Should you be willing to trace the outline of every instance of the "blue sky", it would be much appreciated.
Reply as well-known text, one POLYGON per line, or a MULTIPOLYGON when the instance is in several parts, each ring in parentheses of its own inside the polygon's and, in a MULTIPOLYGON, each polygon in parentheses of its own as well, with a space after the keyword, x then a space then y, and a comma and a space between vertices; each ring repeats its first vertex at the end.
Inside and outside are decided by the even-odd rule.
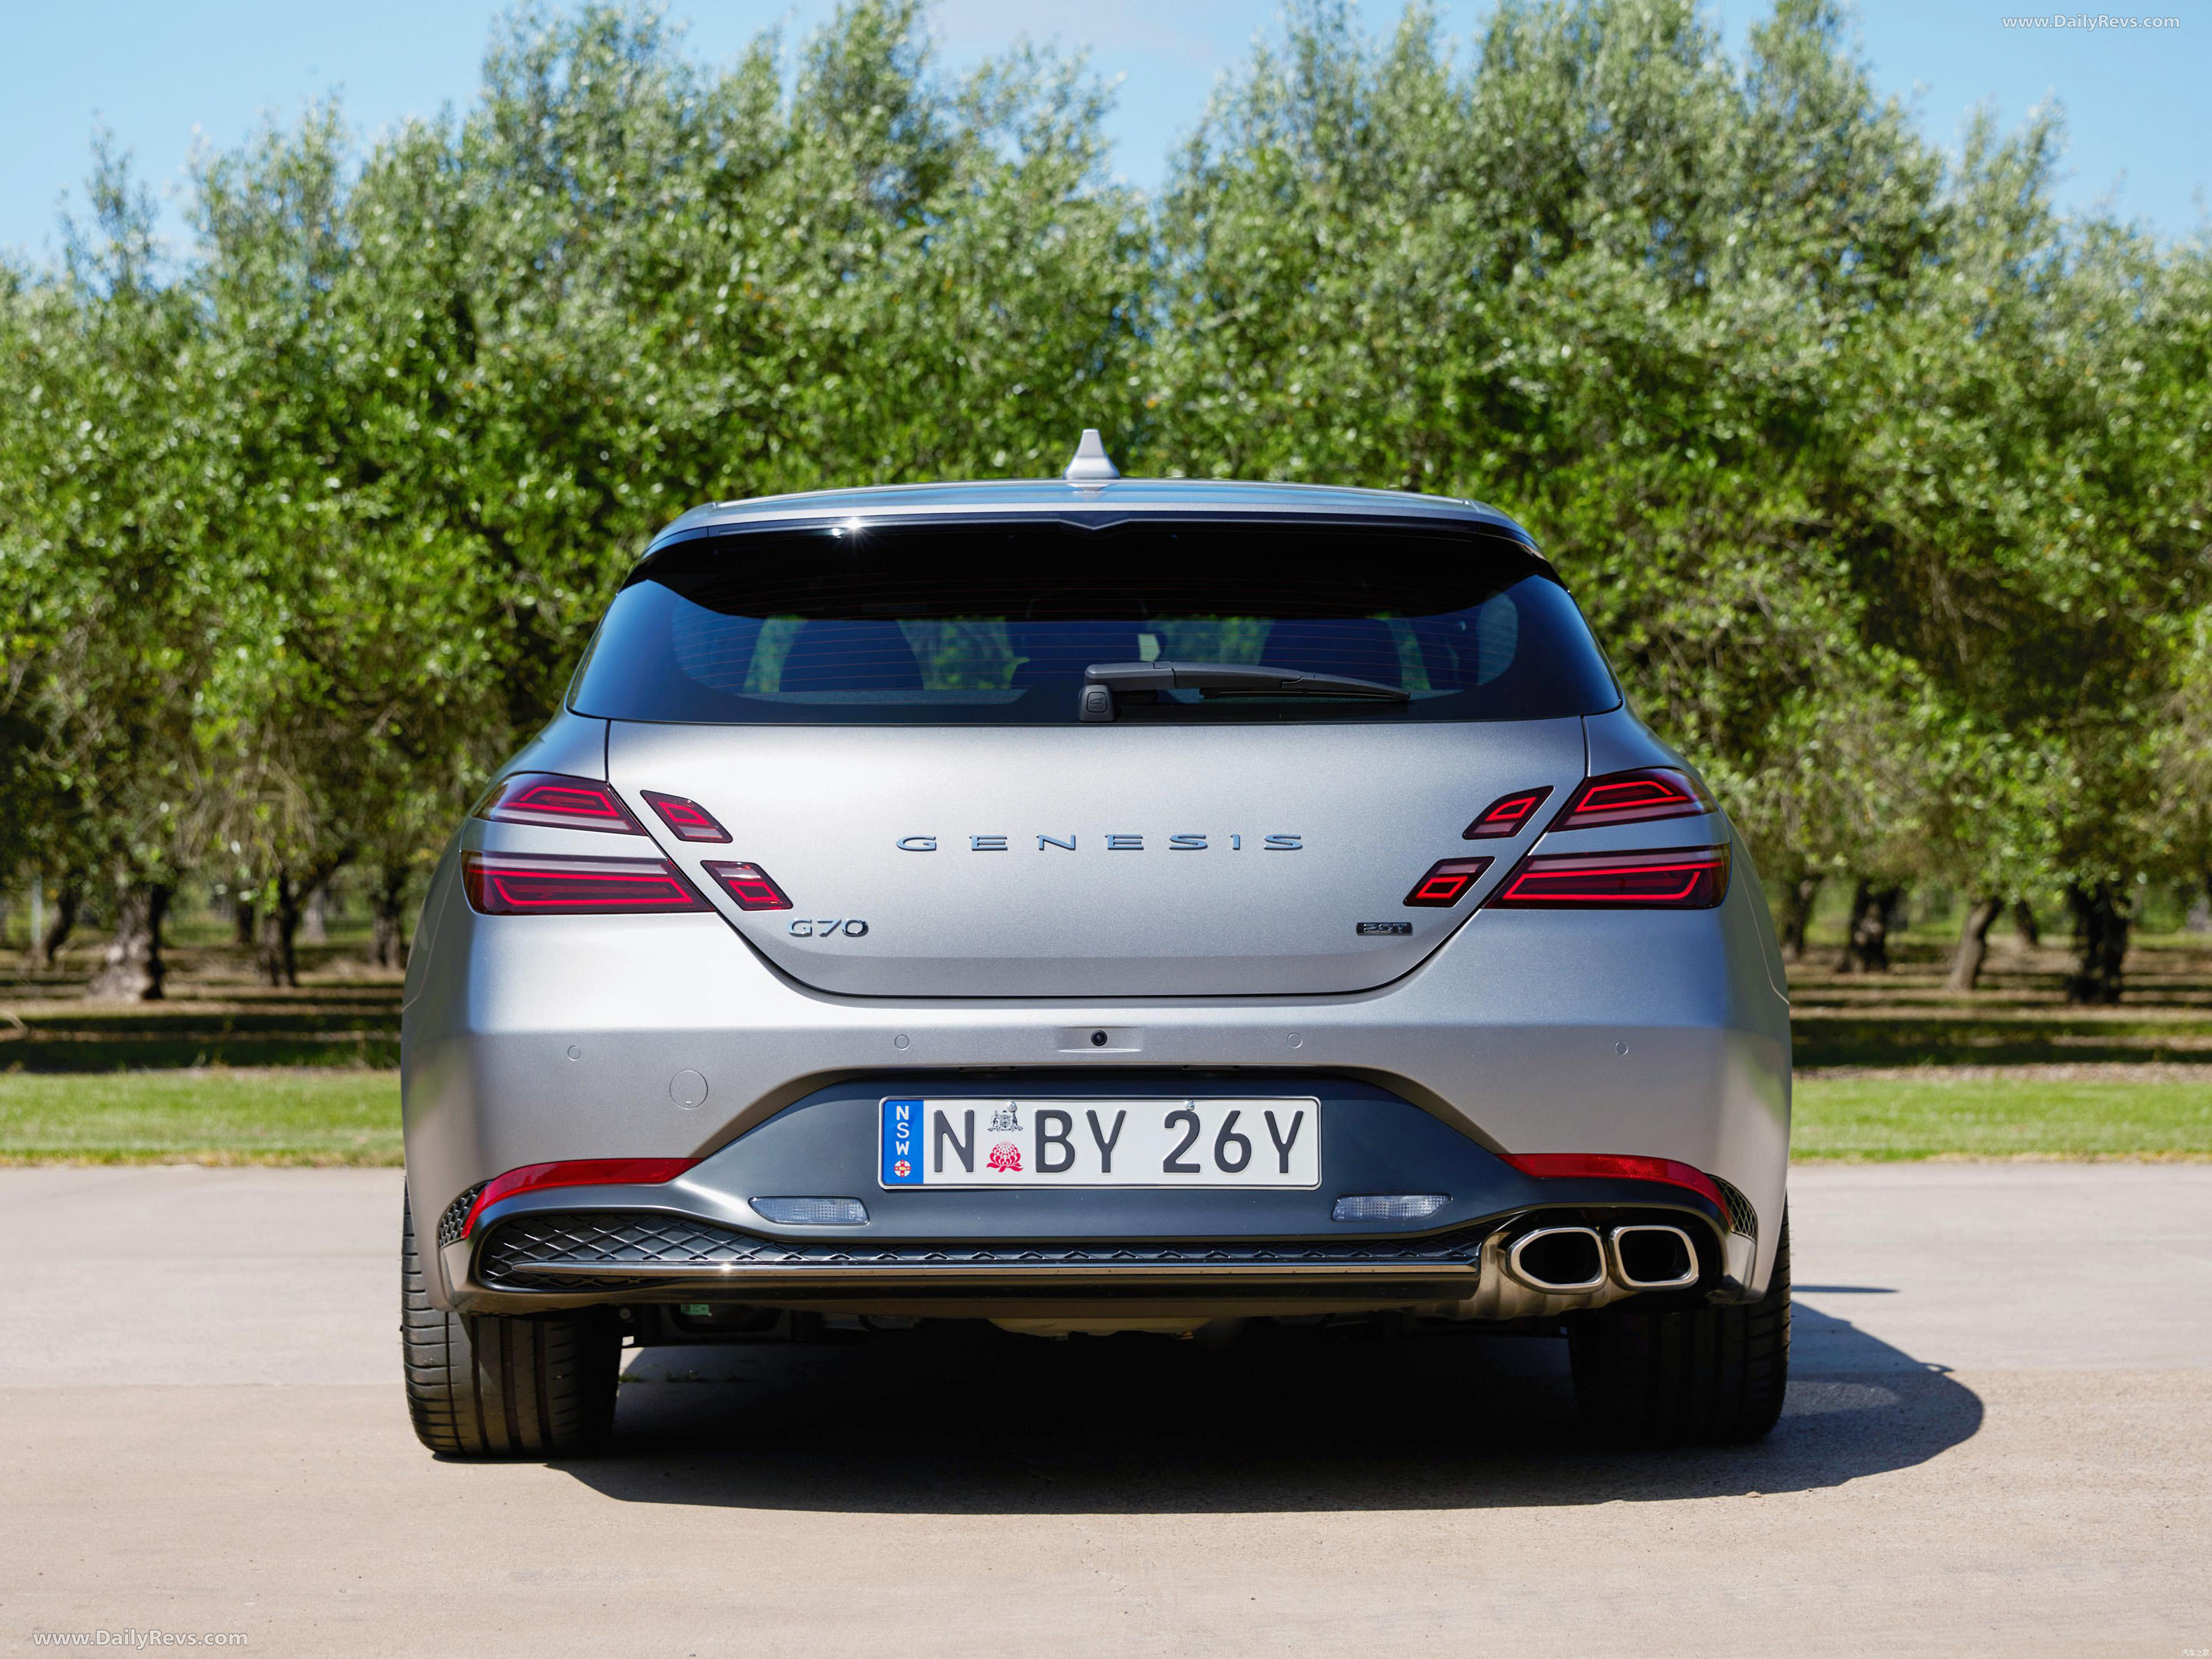
MULTIPOLYGON (((291 119, 308 100, 339 89, 354 126, 367 136, 406 116, 469 102, 489 27, 505 6, 480 0, 385 0, 350 7, 283 0, 0 0, 0 248, 37 259, 53 251, 57 210, 84 176, 94 120, 103 120, 158 189, 174 186, 198 135, 219 147, 238 143, 268 112, 291 119)), ((2063 102, 2071 137, 2063 200, 2077 207, 2103 201, 2170 238, 2197 232, 2212 192, 2212 4, 2204 0, 2154 0, 2181 27, 2160 31, 2007 30, 2000 20, 2022 0, 1861 0, 1859 29, 1880 87, 1911 100, 1928 135, 1953 149, 1969 108, 1988 100, 2008 126, 2047 96, 2063 102)), ((1142 187, 1158 185, 1169 149, 1194 125, 1217 77, 1235 66, 1281 12, 1277 0, 939 0, 935 24, 946 61, 957 66, 988 55, 1018 33, 1089 48, 1096 68, 1117 82, 1115 168, 1142 187)), ((831 0, 672 0, 670 15, 685 24, 694 52, 725 60, 762 29, 781 24, 793 39, 830 13, 831 0)), ((1491 10, 1492 0, 1443 0, 1436 8, 1448 33, 1466 38, 1491 10)), ((1736 0, 1712 11, 1734 41, 1767 7, 1736 0)), ((1371 29, 1395 22, 1395 0, 1364 0, 1360 12, 1371 29)))

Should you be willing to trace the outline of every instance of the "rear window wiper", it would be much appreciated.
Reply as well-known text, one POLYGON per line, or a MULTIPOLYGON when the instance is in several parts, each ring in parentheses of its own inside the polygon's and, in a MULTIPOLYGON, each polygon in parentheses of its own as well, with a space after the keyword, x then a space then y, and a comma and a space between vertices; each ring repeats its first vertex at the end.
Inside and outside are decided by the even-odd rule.
POLYGON ((1110 721, 1115 718, 1115 694, 1195 689, 1206 697, 1318 697, 1407 702, 1411 694, 1398 687, 1354 677, 1290 670, 1253 664, 1170 659, 1155 661, 1091 664, 1085 671, 1079 718, 1087 721, 1110 721))

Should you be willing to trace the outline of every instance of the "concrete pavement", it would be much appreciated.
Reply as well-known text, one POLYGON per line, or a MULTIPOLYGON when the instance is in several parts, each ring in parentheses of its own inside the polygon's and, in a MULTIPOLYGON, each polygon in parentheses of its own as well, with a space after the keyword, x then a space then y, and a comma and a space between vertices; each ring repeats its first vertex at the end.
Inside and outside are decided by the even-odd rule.
POLYGON ((927 1332, 842 1347, 653 1351, 632 1364, 614 1456, 555 1468, 438 1463, 412 1442, 397 1386, 394 1172, 169 1169, 0 1170, 0 1641, 28 1646, 34 1631, 244 1632, 251 1651, 308 1654, 1676 1653, 2187 1653, 2212 1635, 2212 1165, 1814 1166, 1793 1179, 1799 1310, 1790 1410, 1767 1443, 1729 1451, 1625 1453, 1583 1444, 1569 1423, 1558 1343, 1527 1340, 1253 1342, 1216 1354, 1151 1338, 1069 1343, 927 1332))

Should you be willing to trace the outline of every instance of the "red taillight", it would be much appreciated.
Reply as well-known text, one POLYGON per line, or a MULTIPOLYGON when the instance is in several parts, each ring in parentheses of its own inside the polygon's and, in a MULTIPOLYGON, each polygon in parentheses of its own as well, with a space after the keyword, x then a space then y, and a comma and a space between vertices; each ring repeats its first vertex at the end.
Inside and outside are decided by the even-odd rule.
POLYGON ((755 911, 793 908, 792 902, 775 883, 756 864, 707 860, 702 867, 726 890, 742 910, 755 911))
POLYGON ((1441 860, 1431 867, 1406 897, 1404 905, 1419 908, 1447 908, 1457 902, 1493 860, 1485 857, 1441 860))
POLYGON ((469 853, 464 857, 464 884, 471 907, 484 915, 660 913, 705 910, 709 907, 671 861, 649 859, 598 859, 541 855, 469 853))
POLYGON ((521 1192, 561 1187, 658 1184, 674 1179, 691 1168, 697 1160, 684 1158, 628 1158, 563 1161, 523 1166, 501 1174, 486 1183, 471 1205, 461 1229, 464 1237, 472 1231, 480 1214, 489 1206, 521 1192))
POLYGON ((1704 814, 1715 809, 1711 797, 1693 778, 1674 769, 1656 768, 1615 773, 1587 779, 1577 789, 1564 813, 1552 826, 1553 830, 1574 830, 1704 814))
POLYGON ((1724 1211, 1728 1207, 1714 1179, 1686 1163, 1654 1157, 1588 1154, 1500 1154, 1504 1161, 1524 1175, 1544 1179, 1569 1178, 1626 1179, 1664 1182, 1695 1191, 1724 1211))
POLYGON ((521 773, 500 781, 477 807, 472 815, 488 820, 641 836, 645 830, 610 785, 563 775, 521 773))
POLYGON ((1533 856, 1526 860, 1486 902, 1486 908, 1600 908, 1695 909, 1717 907, 1726 895, 1730 859, 1725 845, 1705 848, 1608 854, 1533 856))
POLYGON ((1463 832, 1463 839, 1506 838, 1515 835, 1528 823, 1552 791, 1549 786, 1509 793, 1491 804, 1463 832))
POLYGON ((692 800, 647 790, 641 792, 644 799, 676 836, 684 842, 727 843, 732 839, 729 834, 707 810, 692 800))

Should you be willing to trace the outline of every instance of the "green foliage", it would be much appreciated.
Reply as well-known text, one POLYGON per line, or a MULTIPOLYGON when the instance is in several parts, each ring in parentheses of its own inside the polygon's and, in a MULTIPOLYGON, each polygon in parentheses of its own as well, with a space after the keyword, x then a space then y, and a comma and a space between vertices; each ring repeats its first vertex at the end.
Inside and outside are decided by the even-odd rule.
POLYGON ((19 744, 3 769, 30 775, 18 833, 61 864, 125 884, 170 878, 191 860, 190 810, 203 780, 189 726, 220 604, 206 544, 220 497, 209 476, 217 434, 205 401, 208 353, 190 291, 159 282, 151 234, 152 205, 102 143, 91 183, 94 222, 70 228, 66 264, 44 283, 11 282, 0 339, 8 393, 0 411, 0 644, 4 644, 5 714, 19 744))
POLYGON ((1733 58, 1689 0, 1509 0, 1463 54, 1417 9, 1374 40, 1334 0, 1310 0, 1220 92, 1157 204, 1111 185, 1102 170, 1103 94, 1079 64, 1023 47, 955 83, 932 66, 918 0, 855 0, 793 54, 767 36, 726 70, 699 65, 654 15, 605 7, 520 18, 493 42, 476 102, 355 151, 334 106, 199 166, 187 256, 165 264, 125 167, 100 152, 93 218, 55 270, 0 270, 0 782, 18 810, 0 831, 0 863, 146 884, 193 869, 276 909, 345 862, 372 864, 395 891, 494 765, 549 713, 619 574, 655 528, 697 501, 866 482, 1052 473, 1081 426, 1104 428, 1132 471, 1351 483, 1485 497, 1528 523, 1571 581, 1644 715, 1708 770, 1774 882, 1840 872, 1989 892, 2099 890, 2212 871, 2212 676, 2205 526, 2212 501, 2212 246, 2170 246, 2050 205, 2062 131, 2047 115, 2008 137, 1981 126, 1951 167, 1869 85, 1827 0, 1786 0, 1733 58))

